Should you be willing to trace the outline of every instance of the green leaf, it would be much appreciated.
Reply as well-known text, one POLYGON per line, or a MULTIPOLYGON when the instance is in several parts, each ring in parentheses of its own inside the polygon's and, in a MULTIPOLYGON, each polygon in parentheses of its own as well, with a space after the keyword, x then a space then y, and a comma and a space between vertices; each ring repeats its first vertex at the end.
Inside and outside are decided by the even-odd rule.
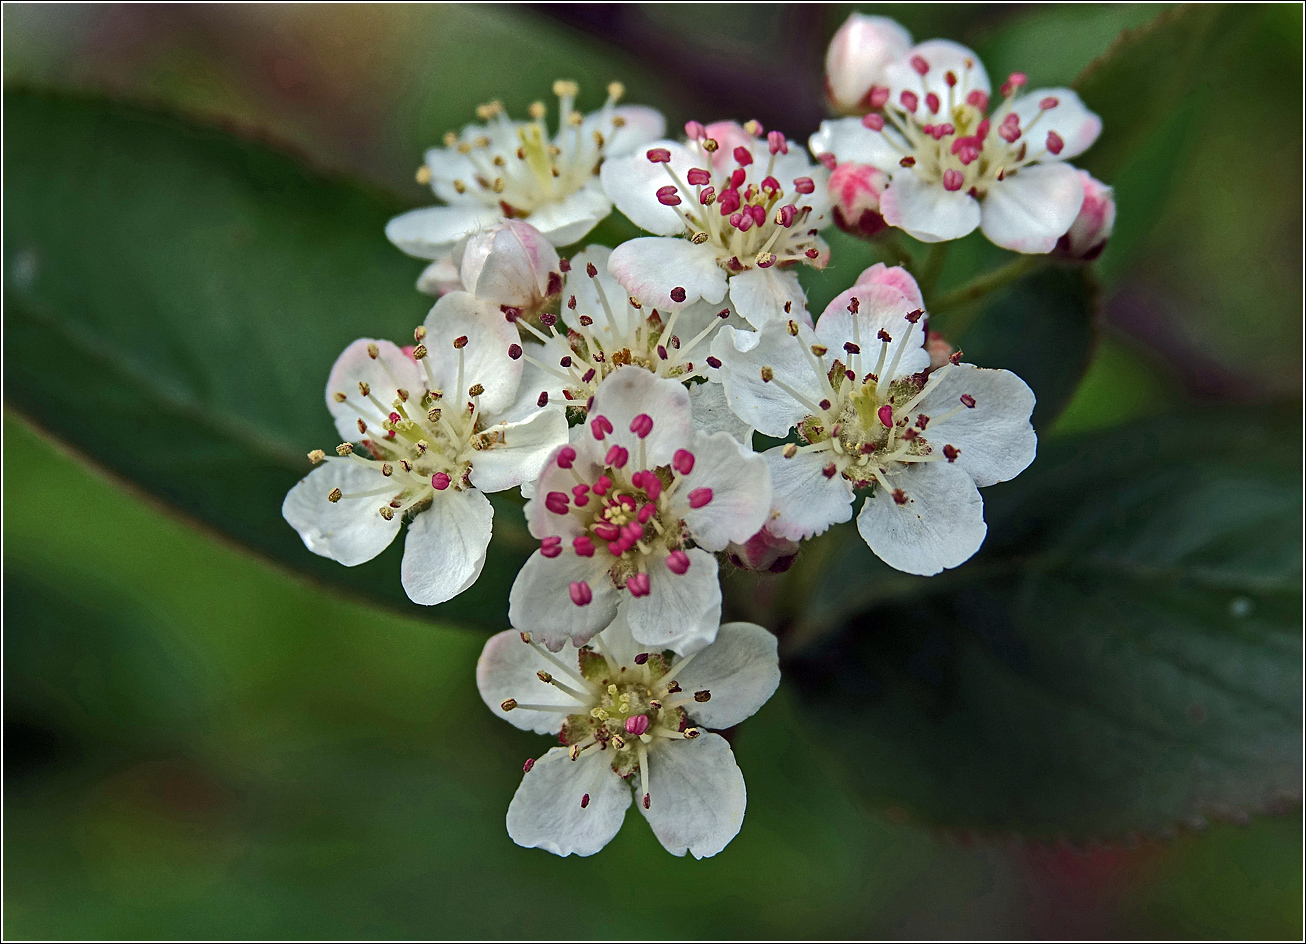
POLYGON ((323 398, 326 375, 340 351, 358 336, 409 338, 430 305, 413 287, 422 263, 399 254, 383 237, 384 222, 403 207, 354 183, 314 173, 271 147, 142 109, 89 99, 15 91, 5 95, 5 397, 12 406, 113 474, 270 558, 336 585, 436 618, 502 625, 507 588, 526 551, 521 515, 510 499, 497 499, 495 538, 482 580, 452 603, 429 611, 408 603, 399 582, 400 541, 370 563, 349 569, 309 553, 279 513, 283 496, 310 468, 305 453, 337 442, 323 398))
POLYGON ((1074 162, 1106 182, 1129 163, 1144 141, 1159 127, 1165 126, 1181 99, 1190 92, 1209 41, 1220 37, 1242 14, 1230 6, 1191 4, 1171 8, 1144 26, 1122 32, 1113 44, 1081 72, 1072 84, 1089 108, 1104 118, 1104 130, 1096 144, 1074 162))
POLYGON ((1259 423, 1227 409, 1181 420, 1174 417, 1042 449, 1036 464, 1018 480, 983 490, 991 535, 976 559, 937 578, 866 579, 870 551, 853 539, 828 554, 824 580, 814 588, 809 613, 782 638, 794 657, 788 674, 801 682, 808 720, 825 737, 847 788, 869 803, 898 805, 922 820, 963 828, 1047 837, 1112 837, 1276 809, 1301 797, 1301 500, 1296 415, 1268 414, 1259 423), (861 588, 857 615, 847 619, 830 603, 848 583, 861 588))

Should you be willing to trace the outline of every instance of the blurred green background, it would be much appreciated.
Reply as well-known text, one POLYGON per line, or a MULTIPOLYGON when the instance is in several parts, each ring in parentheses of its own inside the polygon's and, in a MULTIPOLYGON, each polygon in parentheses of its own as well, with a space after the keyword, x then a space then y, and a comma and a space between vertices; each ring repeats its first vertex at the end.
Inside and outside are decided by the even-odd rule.
MULTIPOLYGON (((484 635, 405 619, 346 600, 219 541, 73 456, 7 408, 4 423, 5 934, 10 937, 949 937, 1298 937, 1301 932, 1301 811, 1105 845, 1038 844, 922 828, 897 809, 859 806, 826 774, 830 760, 799 723, 786 688, 738 733, 734 746, 752 798, 742 833, 722 855, 699 863, 668 857, 636 816, 600 856, 563 860, 511 845, 502 824, 523 761, 547 745, 492 718, 476 695, 472 669, 484 635)), ((5 80, 9 87, 94 89, 272 133, 320 166, 354 174, 417 205, 424 199, 411 177, 422 150, 492 97, 519 112, 557 77, 577 78, 592 94, 613 77, 626 82, 631 100, 664 107, 672 127, 690 117, 753 116, 803 139, 821 118, 820 57, 849 6, 542 7, 4 6, 5 80)), ((1121 206, 1118 236, 1102 261, 1104 333, 1091 368, 1053 436, 1117 424, 1182 402, 1259 404, 1301 396, 1301 7, 1245 7, 1225 17, 1216 53, 1199 62, 1191 89, 1113 183, 1134 198, 1121 206)), ((975 46, 995 76, 1020 67, 1038 85, 1068 82, 1123 29, 1149 22, 1162 7, 882 6, 921 38, 942 34, 975 46)), ((835 237, 836 262, 852 276, 871 258, 868 247, 835 237)))

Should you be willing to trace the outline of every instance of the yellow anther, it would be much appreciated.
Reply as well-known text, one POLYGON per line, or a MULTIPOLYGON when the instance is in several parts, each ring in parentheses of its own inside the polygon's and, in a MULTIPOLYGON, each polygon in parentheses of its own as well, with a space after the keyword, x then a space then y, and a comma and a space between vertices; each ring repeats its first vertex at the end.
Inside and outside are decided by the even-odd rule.
POLYGON ((383 476, 390 477, 393 473, 393 466, 389 463, 383 463, 381 471, 382 471, 383 476))
POLYGON ((369 396, 370 392, 370 386, 368 383, 360 381, 358 384, 360 394, 365 397, 369 396))
POLYGON ((443 142, 446 148, 453 147, 458 141, 458 135, 451 131, 444 134, 443 138, 443 142))
POLYGON ((608 85, 607 90, 609 97, 615 101, 621 100, 625 93, 625 88, 622 83, 615 81, 608 85))
POLYGON ((529 116, 534 120, 538 121, 544 118, 547 113, 547 109, 543 102, 537 101, 530 104, 528 111, 529 116))
POLYGON ((500 708, 506 712, 510 711, 516 708, 518 704, 516 700, 512 698, 508 698, 501 702, 500 708))
POLYGON ((324 451, 319 449, 315 449, 308 453, 308 457, 313 464, 317 464, 321 462, 325 459, 326 455, 324 451))
POLYGON ((426 185, 430 183, 432 176, 430 169, 427 165, 422 165, 417 170, 415 176, 416 182, 422 185, 426 185))
POLYGON ((379 507, 379 513, 386 521, 392 520, 394 512, 388 505, 379 507))
POLYGON ((614 129, 619 129, 625 126, 627 122, 624 116, 617 115, 612 118, 612 125, 614 129))
POLYGON ((414 329, 414 337, 416 341, 421 342, 426 337, 427 329, 423 326, 419 326, 414 329))
POLYGON ((554 95, 560 98, 567 97, 574 97, 578 94, 579 88, 576 82, 569 80, 558 80, 554 82, 552 90, 554 95))
POLYGON ((572 111, 567 118, 568 124, 573 127, 579 127, 583 121, 583 115, 578 111, 572 111))
POLYGON ((341 403, 347 401, 347 395, 343 392, 338 392, 333 393, 333 399, 337 402, 341 403))
POLYGON ((339 501, 342 497, 342 493, 341 489, 337 487, 330 492, 327 497, 330 502, 335 503, 339 501))
POLYGON ((336 447, 336 451, 339 456, 347 456, 353 453, 353 445, 345 441, 336 447))
POLYGON ((428 353, 427 347, 423 344, 418 344, 413 350, 412 355, 416 360, 420 360, 426 357, 428 353))
POLYGON ((618 689, 616 685, 610 683, 607 688, 608 694, 614 696, 618 694, 618 689))
POLYGON ((453 187, 458 194, 464 194, 467 189, 466 184, 460 179, 455 179, 453 182, 453 187))
POLYGON ((501 178, 496 178, 492 183, 491 188, 494 193, 503 193, 505 189, 505 181, 501 178))
POLYGON ((695 244, 700 244, 707 242, 710 238, 709 234, 705 232, 696 233, 691 239, 691 242, 695 244))

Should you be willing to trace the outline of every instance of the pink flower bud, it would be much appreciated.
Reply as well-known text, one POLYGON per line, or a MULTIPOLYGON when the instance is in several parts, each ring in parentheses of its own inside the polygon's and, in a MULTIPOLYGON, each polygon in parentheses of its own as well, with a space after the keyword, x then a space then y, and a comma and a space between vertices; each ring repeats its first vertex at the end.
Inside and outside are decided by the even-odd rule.
MULTIPOLYGON (((862 272, 857 279, 854 287, 873 284, 887 285, 900 291, 906 296, 909 309, 919 309, 925 307, 922 294, 913 276, 902 266, 889 267, 882 263, 876 263, 862 272)), ((838 303, 843 295, 836 299, 838 303)), ((842 303, 845 307, 847 302, 842 303)))
POLYGON ((951 356, 954 352, 954 348, 940 333, 933 331, 927 331, 925 347, 930 357, 930 369, 933 370, 943 366, 948 363, 951 356))
POLYGON ((892 19, 853 13, 837 31, 827 50, 825 85, 827 97, 834 110, 847 114, 861 114, 876 106, 866 100, 876 84, 884 85, 886 67, 907 52, 911 44, 911 35, 892 19))
POLYGON ((828 185, 832 204, 833 219, 841 229, 853 235, 868 239, 876 236, 887 228, 880 211, 880 199, 889 181, 889 176, 877 168, 867 165, 845 163, 837 166, 830 176, 828 185))
POLYGON ((1116 213, 1112 189, 1096 180, 1085 171, 1079 170, 1079 174, 1084 190, 1084 200, 1078 215, 1067 233, 1059 239, 1053 253, 1061 258, 1085 262, 1095 260, 1104 249, 1113 229, 1116 213))
POLYGON ((789 569, 796 557, 800 547, 799 543, 774 535, 764 527, 743 544, 732 543, 725 549, 730 559, 736 566, 747 570, 780 573, 789 569))
POLYGON ((506 220, 470 236, 463 247, 459 261, 460 278, 465 291, 490 304, 528 311, 538 308, 549 293, 551 275, 559 271, 560 261, 555 249, 543 235, 527 222, 520 220, 506 220))

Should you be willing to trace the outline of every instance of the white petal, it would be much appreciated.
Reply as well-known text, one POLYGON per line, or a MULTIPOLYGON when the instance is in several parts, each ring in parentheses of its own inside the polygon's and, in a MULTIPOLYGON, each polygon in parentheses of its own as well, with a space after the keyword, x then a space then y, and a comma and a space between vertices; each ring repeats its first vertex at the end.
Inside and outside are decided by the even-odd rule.
MULTIPOLYGON (((1086 107, 1076 92, 1067 87, 1032 90, 1015 100, 1009 110, 1019 114, 1021 129, 1031 127, 1029 145, 1033 153, 1043 148, 1049 131, 1054 131, 1063 139, 1064 147, 1060 154, 1043 156, 1040 160, 1045 161, 1069 160, 1083 153, 1092 145, 1102 130, 1102 119, 1086 107), (1039 104, 1047 97, 1057 98, 1058 104, 1045 112, 1035 125, 1033 120, 1043 111, 1039 104)), ((995 116, 994 127, 1006 113, 1005 109, 995 116)))
POLYGON ((899 168, 899 163, 903 155, 911 151, 899 133, 887 126, 884 131, 876 132, 864 126, 858 117, 822 121, 819 131, 809 138, 809 148, 814 155, 833 154, 839 163, 852 163, 872 166, 891 173, 899 168))
POLYGON ((517 330, 496 307, 484 302, 465 292, 452 292, 439 299, 424 321, 427 335, 423 342, 428 349, 427 363, 435 384, 446 396, 444 408, 457 410, 465 406, 469 389, 477 383, 485 389, 479 398, 480 408, 491 414, 507 409, 514 401, 522 371, 522 360, 513 360, 508 355, 508 348, 519 339, 517 330), (468 339, 460 350, 452 345, 460 338, 468 339), (460 362, 463 381, 460 390, 458 384, 460 362))
POLYGON ((773 323, 785 324, 790 320, 811 325, 811 318, 806 309, 806 296, 793 270, 779 270, 773 266, 768 268, 753 268, 729 277, 730 300, 738 314, 758 329, 773 323), (787 303, 790 311, 784 310, 787 303))
POLYGON ((637 804, 663 846, 674 855, 683 856, 687 851, 698 859, 712 856, 724 849, 741 828, 746 805, 746 790, 743 776, 725 739, 713 733, 704 733, 691 740, 671 741, 659 745, 649 758, 649 784, 650 806, 646 811, 642 802, 637 804))
POLYGON ((566 748, 555 747, 537 761, 525 775, 507 811, 507 830, 513 841, 524 848, 541 848, 561 856, 571 855, 588 856, 600 851, 618 832, 631 801, 631 792, 627 782, 611 769, 609 752, 590 750, 571 762, 566 748), (585 807, 580 805, 584 795, 590 797, 585 807))
POLYGON ((449 292, 463 290, 459 269, 453 262, 453 253, 448 253, 437 259, 425 268, 418 278, 417 287, 420 292, 438 297, 449 292))
POLYGON ((819 377, 800 345, 815 343, 815 335, 810 328, 800 324, 797 338, 789 335, 785 327, 776 325, 760 332, 739 331, 729 326, 722 329, 713 340, 712 352, 723 364, 718 372, 730 407, 738 417, 766 435, 783 438, 794 425, 814 412, 775 383, 762 381, 761 372, 764 366, 771 366, 774 376, 811 402, 818 402, 825 393, 819 377))
POLYGON ((1059 237, 1068 231, 1078 214, 1084 199, 1084 191, 1076 169, 1066 163, 1029 165, 993 184, 982 202, 982 231, 995 244, 1014 251, 1026 253, 1047 253, 1054 248, 1059 237))
POLYGON ((502 219, 502 213, 496 209, 479 206, 466 205, 429 207, 413 210, 391 219, 386 226, 386 237, 403 252, 416 257, 434 260, 450 252, 462 238, 502 219))
POLYGON ((475 452, 471 472, 471 483, 484 492, 498 492, 538 478, 551 452, 568 441, 568 424, 564 411, 548 408, 537 412, 521 422, 491 426, 486 429, 485 437, 495 442, 486 448, 475 452))
POLYGON ((431 506, 417 515, 408 526, 401 572, 404 589, 412 601, 424 605, 434 605, 445 602, 469 588, 481 574, 491 534, 493 509, 488 499, 476 489, 450 489, 435 493, 431 506))
POLYGON ((611 212, 612 204, 596 180, 558 202, 546 204, 538 208, 527 217, 528 222, 535 227, 556 246, 566 246, 580 240, 611 212))
POLYGON ((580 329, 580 316, 587 316, 593 323, 589 328, 604 341, 629 338, 633 332, 632 324, 639 315, 628 303, 629 293, 609 270, 607 266, 613 250, 607 247, 592 245, 571 257, 571 270, 564 283, 561 317, 568 328, 580 329), (577 298, 577 306, 573 311, 568 303, 571 297, 577 298), (589 265, 595 266, 596 274, 592 279, 588 274, 589 265))
POLYGON ((734 726, 754 714, 776 692, 781 676, 778 661, 777 638, 763 627, 746 621, 723 624, 714 643, 696 654, 683 670, 672 669, 671 675, 685 692, 710 691, 709 701, 689 705, 686 710, 694 723, 713 729, 724 729, 734 726))
POLYGON ((609 136, 605 149, 605 154, 608 159, 636 152, 665 134, 666 120, 658 110, 646 106, 628 105, 614 108, 613 113, 623 119, 624 125, 609 136))
POLYGON ((946 39, 933 39, 918 44, 901 58, 886 67, 886 80, 891 92, 890 103, 901 112, 900 92, 907 89, 918 96, 918 105, 915 113, 923 122, 936 120, 926 105, 926 93, 932 92, 938 95, 941 103, 948 102, 950 90, 947 84, 947 73, 951 71, 958 79, 960 87, 967 91, 978 90, 987 94, 992 90, 985 68, 977 55, 967 47, 946 39), (925 76, 918 75, 911 65, 911 58, 918 55, 930 66, 925 76))
POLYGON ((690 560, 689 569, 683 574, 675 574, 666 567, 664 561, 650 564, 647 572, 650 579, 650 594, 636 599, 627 593, 621 607, 635 639, 648 646, 673 649, 682 654, 694 651, 710 643, 715 637, 720 624, 721 610, 721 592, 718 580, 718 564, 714 556, 699 548, 692 548, 686 552, 690 560))
POLYGON ((891 490, 878 486, 874 495, 866 500, 857 521, 859 532, 873 551, 890 566, 910 574, 932 575, 965 562, 980 548, 986 533, 982 500, 970 474, 964 469, 945 461, 914 464, 898 475, 889 477, 889 485, 906 493, 907 503, 897 504, 891 490))
POLYGON ((613 620, 598 636, 615 662, 623 666, 632 665, 636 654, 649 651, 650 647, 637 642, 631 633, 630 627, 623 608, 619 607, 613 620))
POLYGON ((719 551, 732 542, 744 543, 763 526, 771 508, 770 474, 764 459, 725 433, 709 435, 697 434, 693 441, 694 466, 690 474, 680 479, 674 498, 676 513, 682 515, 697 545, 711 551, 719 551), (713 496, 707 504, 695 509, 688 506, 688 495, 700 488, 710 488, 713 496))
POLYGON ((1020 377, 1006 370, 984 369, 966 364, 945 366, 932 375, 928 391, 919 404, 919 410, 929 415, 952 414, 945 421, 928 426, 927 437, 936 449, 950 443, 961 451, 955 462, 972 475, 977 486, 982 487, 1014 478, 1034 460, 1037 447, 1037 437, 1029 419, 1036 402, 1034 393, 1020 377), (975 407, 952 412, 964 394, 974 398, 975 407))
MULTIPOLYGON (((519 422, 531 416, 540 409, 539 402, 541 393, 547 393, 546 406, 550 409, 564 410, 563 385, 561 378, 545 370, 536 363, 523 358, 519 385, 515 399, 505 410, 493 414, 493 419, 498 422, 519 422)), ((523 342, 524 352, 536 361, 546 361, 546 355, 542 346, 523 342)))
POLYGON ((577 483, 577 475, 584 482, 593 483, 603 470, 593 459, 580 438, 590 436, 589 427, 579 426, 571 434, 578 454, 571 469, 560 467, 556 461, 560 448, 556 448, 548 455, 531 489, 533 493, 524 510, 528 528, 533 537, 540 539, 555 536, 560 537, 569 545, 572 538, 582 533, 584 529, 578 516, 572 513, 556 514, 546 507, 545 498, 551 491, 570 496, 570 491, 577 483))
POLYGON ((738 418, 730 408, 722 383, 705 382, 692 385, 688 388, 691 402, 693 428, 695 432, 707 435, 719 432, 725 432, 742 445, 752 447, 753 428, 738 418))
POLYGON ((423 389, 421 368, 396 345, 387 340, 363 338, 352 342, 339 357, 333 366, 326 386, 325 397, 328 409, 335 421, 337 431, 343 440, 356 443, 365 437, 356 424, 360 418, 371 428, 379 431, 380 424, 387 419, 386 414, 361 392, 360 383, 366 384, 373 398, 385 408, 394 401, 400 388, 411 391, 423 389), (375 345, 379 355, 375 358, 370 357, 369 348, 375 345), (343 393, 346 398, 343 402, 337 400, 336 393, 343 393))
MULTIPOLYGON (((610 374, 599 386, 588 414, 589 422, 602 415, 612 423, 614 430, 603 440, 602 449, 616 443, 629 449, 632 466, 648 468, 670 464, 676 451, 690 446, 692 439, 692 421, 689 395, 683 384, 668 378, 661 378, 639 367, 622 367, 610 374), (643 413, 653 421, 651 432, 642 441, 630 428, 632 421, 643 413), (647 462, 640 462, 641 453, 646 456, 647 462)), ((587 428, 581 439, 598 446, 587 428)))
POLYGON ((863 271, 856 280, 856 285, 869 284, 880 284, 889 285, 901 291, 911 301, 914 308, 924 309, 925 305, 922 294, 916 281, 909 271, 903 266, 888 267, 885 263, 876 263, 863 271))
MULTIPOLYGON (((630 155, 605 159, 599 173, 606 194, 623 214, 644 231, 666 236, 685 232, 685 224, 675 209, 659 202, 657 192, 660 188, 676 184, 663 163, 650 163, 646 153, 653 148, 665 148, 671 155, 669 166, 684 183, 687 171, 697 165, 697 160, 689 150, 679 143, 660 139, 630 155)), ((681 193, 682 201, 693 195, 681 193)))
POLYGON ((766 527, 776 536, 798 541, 823 533, 832 525, 851 520, 852 514, 853 490, 850 483, 840 474, 827 477, 823 470, 831 459, 826 452, 801 453, 788 460, 783 455, 784 446, 776 446, 762 454, 770 469, 772 482, 772 513, 766 527))
POLYGON ((366 467, 352 460, 329 460, 293 487, 283 501, 282 512, 284 519, 299 533, 309 551, 353 567, 376 557, 392 542, 401 525, 399 516, 386 521, 377 510, 389 500, 386 494, 355 498, 344 498, 332 504, 327 497, 336 487, 346 494, 373 491, 389 484, 379 470, 366 467))
MULTIPOLYGON (((509 698, 524 704, 555 705, 569 708, 574 706, 578 712, 589 710, 556 686, 541 681, 537 674, 541 670, 558 676, 560 680, 573 687, 579 687, 579 680, 562 675, 556 664, 547 659, 533 646, 523 641, 520 631, 508 630, 495 635, 486 642, 476 668, 477 686, 483 700, 492 713, 521 729, 543 734, 556 734, 561 730, 565 715, 560 712, 542 711, 520 708, 505 712, 500 705, 509 698)), ((559 655, 558 659, 579 673, 575 647, 567 647, 559 655)))
POLYGON ((579 647, 613 621, 621 595, 601 565, 592 558, 582 558, 567 548, 557 557, 550 560, 537 551, 530 557, 516 578, 510 592, 509 621, 514 628, 532 633, 553 651, 558 651, 569 638, 579 647), (580 607, 572 602, 569 592, 570 583, 585 581, 591 588, 592 602, 580 607))
POLYGON ((701 298, 711 303, 721 302, 727 292, 727 276, 717 263, 710 245, 696 245, 688 240, 674 237, 642 237, 622 243, 614 250, 609 260, 609 269, 628 294, 648 304, 662 308, 674 306, 669 293, 676 287, 685 289, 687 305, 701 298))
POLYGON ((881 197, 881 213, 890 225, 899 227, 914 237, 925 242, 938 242, 961 238, 975 229, 980 223, 980 207, 976 200, 961 190, 949 192, 940 184, 925 183, 914 171, 903 169, 894 175, 890 185, 881 197))
MULTIPOLYGON (((885 360, 885 372, 891 371, 893 380, 924 370, 929 364, 929 355, 925 347, 926 336, 923 324, 909 322, 906 316, 915 309, 914 302, 895 287, 883 284, 859 283, 834 299, 819 320, 815 335, 833 352, 844 352, 844 344, 851 341, 860 347, 861 353, 851 366, 861 374, 875 369, 882 346, 888 344, 885 360), (858 310, 855 316, 848 310, 853 297, 858 298, 858 310), (876 339, 882 329, 893 339, 887 343, 876 339)), ((845 352, 839 356, 847 363, 853 359, 845 352)))

